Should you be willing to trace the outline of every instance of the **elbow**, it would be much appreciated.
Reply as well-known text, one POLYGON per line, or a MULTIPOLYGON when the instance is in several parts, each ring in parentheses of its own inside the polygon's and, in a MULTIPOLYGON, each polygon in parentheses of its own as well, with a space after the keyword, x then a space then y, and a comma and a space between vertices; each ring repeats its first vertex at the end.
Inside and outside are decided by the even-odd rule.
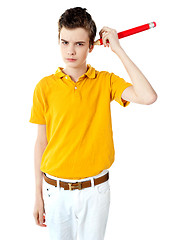
POLYGON ((158 97, 156 93, 154 93, 152 94, 148 97, 147 98, 144 102, 145 105, 150 105, 154 103, 154 101, 155 103, 158 97))

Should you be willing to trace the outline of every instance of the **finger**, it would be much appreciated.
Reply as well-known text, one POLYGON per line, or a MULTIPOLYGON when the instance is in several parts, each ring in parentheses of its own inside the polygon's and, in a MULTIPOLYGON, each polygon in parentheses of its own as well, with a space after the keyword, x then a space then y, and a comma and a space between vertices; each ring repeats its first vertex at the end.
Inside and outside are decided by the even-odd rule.
POLYGON ((102 41, 104 46, 106 47, 109 41, 109 33, 105 33, 102 37, 102 41))
POLYGON ((44 213, 43 215, 43 223, 47 222, 46 221, 46 218, 44 213))
POLYGON ((40 211, 39 214, 39 224, 42 225, 43 223, 43 212, 40 211))
POLYGON ((39 222, 39 216, 38 212, 34 212, 33 214, 35 221, 35 222, 38 226, 39 222))
POLYGON ((106 46, 109 47, 110 45, 109 41, 107 44, 106 42, 106 46))
POLYGON ((101 36, 105 33, 111 33, 115 35, 116 37, 117 35, 117 31, 115 29, 111 29, 111 28, 106 27, 100 31, 101 35, 101 36))
POLYGON ((99 33, 102 38, 102 35, 105 31, 105 33, 111 30, 111 29, 107 27, 103 27, 100 31, 99 33))
POLYGON ((44 227, 48 227, 46 226, 48 225, 44 224, 46 220, 45 215, 45 213, 43 213, 43 224, 40 226, 44 227))
POLYGON ((43 222, 42 227, 48 227, 46 226, 48 225, 44 224, 46 220, 45 216, 45 212, 43 215, 43 222))
POLYGON ((38 225, 41 227, 47 227, 47 225, 45 223, 45 216, 41 214, 40 213, 41 218, 40 216, 38 225))
POLYGON ((105 26, 100 30, 99 34, 100 33, 103 31, 108 31, 112 29, 106 26, 105 26))
POLYGON ((47 225, 43 224, 44 225, 40 225, 43 227, 47 227, 47 225))

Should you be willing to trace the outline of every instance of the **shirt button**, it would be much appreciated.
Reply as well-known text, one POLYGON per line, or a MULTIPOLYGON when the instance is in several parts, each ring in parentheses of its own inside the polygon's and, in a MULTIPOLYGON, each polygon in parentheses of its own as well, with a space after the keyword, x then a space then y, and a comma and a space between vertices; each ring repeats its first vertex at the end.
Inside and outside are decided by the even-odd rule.
POLYGON ((75 88, 76 89, 77 89, 76 85, 75 88))

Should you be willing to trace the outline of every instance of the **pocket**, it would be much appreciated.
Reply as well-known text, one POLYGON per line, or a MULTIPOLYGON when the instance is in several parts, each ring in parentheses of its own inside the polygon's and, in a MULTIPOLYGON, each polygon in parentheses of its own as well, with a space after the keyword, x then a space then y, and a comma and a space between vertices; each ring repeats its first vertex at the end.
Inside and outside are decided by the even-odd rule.
POLYGON ((105 194, 110 191, 110 189, 109 180, 106 181, 106 182, 99 184, 96 186, 97 192, 100 194, 105 194))
POLYGON ((48 184, 44 179, 43 182, 43 194, 46 199, 48 199, 52 197, 57 191, 57 188, 54 186, 50 184, 48 184))

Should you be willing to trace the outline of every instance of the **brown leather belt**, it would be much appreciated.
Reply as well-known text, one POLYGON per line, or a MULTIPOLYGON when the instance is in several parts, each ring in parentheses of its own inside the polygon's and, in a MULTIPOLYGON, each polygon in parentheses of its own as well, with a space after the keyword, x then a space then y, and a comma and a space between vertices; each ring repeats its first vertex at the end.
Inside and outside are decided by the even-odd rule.
MULTIPOLYGON (((72 183, 71 181, 71 183, 65 182, 59 180, 60 187, 64 188, 64 190, 73 190, 78 189, 80 190, 86 188, 91 187, 91 180, 85 181, 72 183)), ((108 180, 109 178, 109 171, 108 173, 104 175, 101 177, 94 179, 94 185, 97 185, 102 183, 108 180)), ((52 185, 56 187, 57 187, 57 180, 51 179, 47 177, 45 173, 42 175, 44 175, 44 179, 47 183, 52 185)))

